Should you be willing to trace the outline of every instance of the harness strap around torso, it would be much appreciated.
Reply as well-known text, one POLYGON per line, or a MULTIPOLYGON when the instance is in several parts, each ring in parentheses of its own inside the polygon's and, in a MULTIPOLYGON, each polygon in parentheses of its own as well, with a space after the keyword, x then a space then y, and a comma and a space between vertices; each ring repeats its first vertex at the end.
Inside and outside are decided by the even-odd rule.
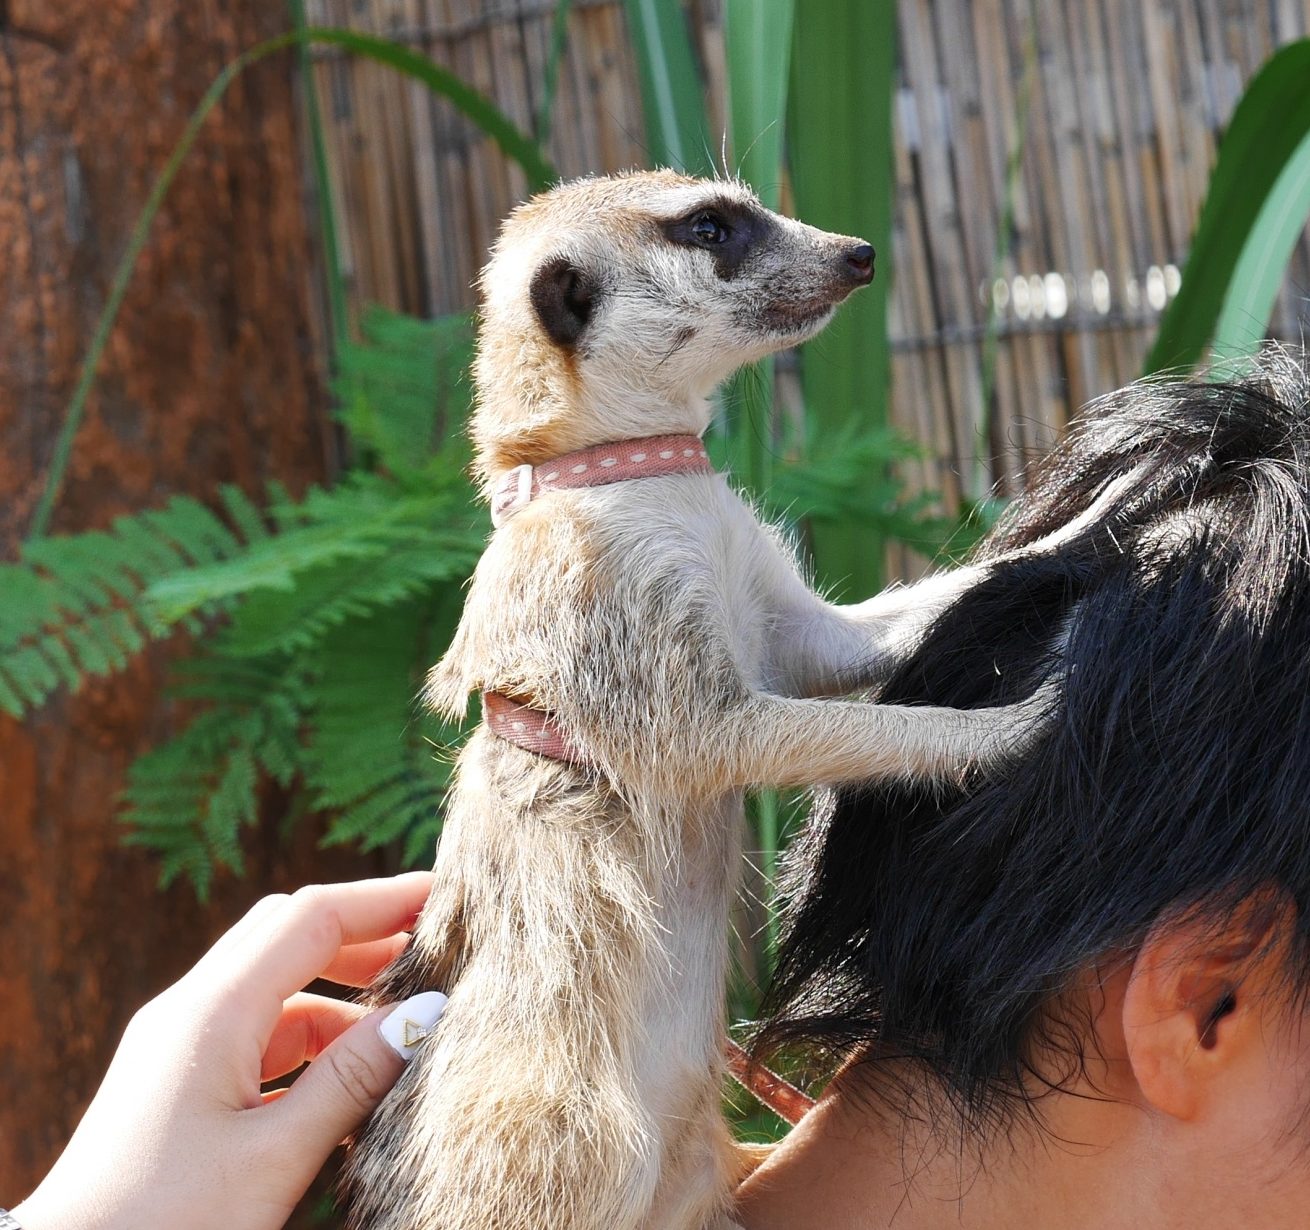
POLYGON ((483 692, 483 718, 492 733, 512 744, 546 758, 577 766, 585 764, 585 758, 568 740, 550 714, 496 692, 483 692))

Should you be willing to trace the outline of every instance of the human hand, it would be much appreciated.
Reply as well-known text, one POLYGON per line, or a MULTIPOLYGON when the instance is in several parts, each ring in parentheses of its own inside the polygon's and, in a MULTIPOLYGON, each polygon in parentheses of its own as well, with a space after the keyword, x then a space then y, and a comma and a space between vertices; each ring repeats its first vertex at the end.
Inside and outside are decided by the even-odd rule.
MULTIPOLYGON (((13 1212, 25 1230, 218 1230, 273 1230, 282 1226, 334 1147, 371 1112, 402 1071, 405 1061, 382 1037, 378 1027, 395 1007, 370 1013, 359 1006, 300 991, 314 977, 362 987, 398 953, 432 883, 428 872, 308 889, 259 901, 181 980, 142 1008, 129 1023, 107 1075, 63 1155, 33 1195, 13 1212), (307 1060, 314 1060, 288 1090, 261 1094, 261 1084, 294 1070, 307 1060)), ((420 997, 430 1027, 444 1001, 420 997)))

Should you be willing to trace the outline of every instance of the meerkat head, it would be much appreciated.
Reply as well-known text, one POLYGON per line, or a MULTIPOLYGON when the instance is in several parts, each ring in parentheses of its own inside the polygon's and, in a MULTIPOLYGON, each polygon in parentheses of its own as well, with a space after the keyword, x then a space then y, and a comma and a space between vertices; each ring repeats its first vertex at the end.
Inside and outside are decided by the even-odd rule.
POLYGON ((767 210, 741 182, 697 180, 666 170, 576 181, 559 186, 519 207, 507 221, 482 278, 483 299, 475 375, 478 397, 473 434, 484 479, 520 462, 534 464, 573 449, 614 440, 674 432, 701 433, 710 421, 709 395, 728 375, 747 362, 806 340, 822 329, 845 296, 873 279, 873 249, 860 238, 830 234, 767 210))

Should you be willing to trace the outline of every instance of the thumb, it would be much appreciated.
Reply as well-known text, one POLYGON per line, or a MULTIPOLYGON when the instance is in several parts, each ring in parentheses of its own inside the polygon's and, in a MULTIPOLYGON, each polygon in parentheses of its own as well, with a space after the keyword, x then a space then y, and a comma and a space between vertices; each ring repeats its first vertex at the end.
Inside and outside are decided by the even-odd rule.
POLYGON ((385 1008, 366 1016, 342 1033, 297 1079, 284 1096, 274 1103, 284 1139, 296 1142, 296 1149, 314 1173, 337 1145, 369 1116, 396 1082, 415 1049, 440 1018, 447 1001, 440 992, 425 992, 389 1009, 385 1008))

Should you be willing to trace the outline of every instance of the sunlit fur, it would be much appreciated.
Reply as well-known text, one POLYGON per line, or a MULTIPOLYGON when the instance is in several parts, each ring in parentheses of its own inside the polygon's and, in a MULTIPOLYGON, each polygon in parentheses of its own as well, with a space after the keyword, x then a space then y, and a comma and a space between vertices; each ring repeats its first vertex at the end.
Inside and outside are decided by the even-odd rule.
MULTIPOLYGON (((445 1019, 364 1131, 350 1161, 351 1225, 381 1230, 695 1230, 722 1225, 742 1164, 719 1113, 728 915, 737 872, 744 788, 858 780, 887 774, 953 780, 1030 740, 1040 703, 969 712, 814 699, 847 691, 903 656, 938 611, 989 571, 984 565, 843 609, 826 604, 807 587, 788 548, 718 476, 696 474, 550 494, 533 502, 490 537, 452 647, 428 679, 427 698, 441 712, 462 714, 471 691, 495 689, 550 711, 595 768, 577 769, 531 755, 478 729, 461 755, 436 865, 437 883, 407 952, 373 991, 380 1003, 437 986, 451 994, 445 1019)), ((668 242, 660 224, 726 198, 761 209, 744 185, 651 173, 570 183, 523 206, 509 220, 484 277, 474 436, 484 486, 512 467, 606 441, 707 429, 712 388, 743 362, 814 334, 852 286, 841 265, 855 241, 774 217, 768 243, 729 281, 717 275, 710 252, 668 242), (596 284, 594 310, 575 346, 557 345, 545 333, 528 291, 536 272, 563 255, 596 284)))
POLYGON ((759 206, 750 190, 737 181, 695 181, 668 171, 575 181, 523 205, 513 214, 482 276, 482 327, 475 373, 480 405, 472 431, 484 477, 521 461, 537 462, 589 444, 669 432, 702 432, 710 421, 709 394, 739 366, 818 332, 830 317, 833 303, 806 328, 784 333, 760 327, 763 312, 775 304, 801 305, 827 293, 828 269, 856 239, 832 235, 775 214, 779 242, 759 253, 750 277, 725 286, 705 253, 671 245, 657 236, 658 223, 691 214, 700 201, 738 200, 759 206), (576 354, 545 344, 527 295, 530 278, 547 259, 564 254, 595 277, 601 288, 602 306, 576 354))

